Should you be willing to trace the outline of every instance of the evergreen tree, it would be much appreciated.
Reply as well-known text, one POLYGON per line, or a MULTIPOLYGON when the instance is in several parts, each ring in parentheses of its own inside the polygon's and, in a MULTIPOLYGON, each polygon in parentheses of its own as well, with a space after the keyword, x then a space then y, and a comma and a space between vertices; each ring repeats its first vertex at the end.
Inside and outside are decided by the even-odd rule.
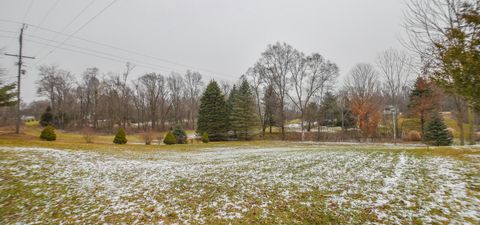
POLYGON ((197 128, 197 133, 201 134, 207 132, 210 136, 210 140, 222 140, 225 134, 227 130, 226 124, 227 126, 228 117, 226 105, 224 97, 216 81, 212 80, 207 87, 200 100, 201 101, 198 115, 197 128))
POLYGON ((11 106, 16 104, 16 101, 14 100, 16 96, 16 92, 14 92, 14 90, 16 86, 15 84, 11 84, 3 86, 1 86, 2 84, 1 80, 0 82, 0 107, 5 106, 11 106))
POLYGON ((163 141, 166 145, 172 145, 177 143, 177 141, 174 134, 170 131, 166 134, 166 135, 163 141))
POLYGON ((264 118, 263 126, 264 124, 263 131, 264 133, 268 125, 269 129, 269 132, 272 133, 272 126, 276 126, 276 122, 279 117, 280 119, 279 112, 279 100, 278 96, 275 92, 273 85, 268 85, 266 89, 263 97, 264 107, 264 115, 263 120, 264 118))
POLYGON ((202 142, 204 143, 208 143, 209 141, 208 133, 203 133, 201 139, 202 142))
POLYGON ((113 143, 118 144, 126 144, 127 142, 126 134, 124 129, 123 128, 119 128, 117 132, 113 141, 113 143))
POLYGON ((51 107, 49 106, 47 106, 46 111, 41 115, 40 122, 39 122, 41 126, 46 127, 44 126, 52 125, 53 121, 53 116, 51 112, 51 107))
POLYGON ((42 130, 40 137, 43 140, 49 141, 53 141, 56 140, 56 135, 54 126, 48 125, 42 130))
POLYGON ((172 132, 175 137, 177 145, 178 144, 186 144, 187 142, 187 135, 185 131, 181 128, 178 124, 172 132))
POLYGON ((427 123, 424 136, 424 142, 430 145, 439 146, 448 146, 452 144, 452 138, 443 120, 438 113, 433 113, 431 117, 431 120, 427 123))
MULTIPOLYGON (((233 112, 233 110, 235 99, 237 95, 238 91, 235 84, 233 86, 230 92, 229 91, 229 96, 227 100, 226 101, 226 106, 227 118, 230 118, 233 112)), ((228 119, 226 125, 227 131, 233 131, 235 139, 237 136, 236 130, 232 128, 232 125, 230 119, 228 119)))
POLYGON ((257 125, 258 121, 256 114, 254 97, 252 93, 249 85, 247 81, 243 80, 241 85, 238 90, 233 103, 233 110, 230 116, 230 122, 233 129, 238 131, 238 132, 244 139, 248 139, 251 134, 251 129, 257 125))
POLYGON ((320 125, 325 126, 334 126, 336 125, 336 121, 339 115, 337 108, 337 102, 336 96, 329 91, 327 91, 324 96, 321 104, 319 108, 319 113, 320 125))

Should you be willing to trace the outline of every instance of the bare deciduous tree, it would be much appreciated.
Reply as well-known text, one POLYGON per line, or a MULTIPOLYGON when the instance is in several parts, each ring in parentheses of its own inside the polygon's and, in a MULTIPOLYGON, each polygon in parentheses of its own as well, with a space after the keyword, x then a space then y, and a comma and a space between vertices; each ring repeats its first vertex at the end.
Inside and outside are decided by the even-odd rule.
POLYGON ((273 45, 269 45, 266 50, 262 54, 262 56, 255 66, 263 77, 264 77, 266 82, 274 87, 274 89, 279 98, 279 108, 281 112, 280 117, 278 122, 281 129, 282 135, 282 139, 285 139, 285 114, 286 100, 288 89, 288 82, 290 69, 290 65, 294 59, 295 55, 295 51, 292 46, 285 43, 278 43, 273 45))
POLYGON ((365 138, 368 138, 375 134, 377 126, 381 118, 381 107, 382 99, 380 95, 380 83, 378 79, 378 73, 372 65, 368 64, 357 64, 350 72, 345 81, 345 86, 344 88, 348 95, 350 101, 352 113, 357 117, 358 124, 365 138))
POLYGON ((289 83, 292 91, 287 93, 287 95, 300 112, 302 139, 303 142, 305 138, 304 130, 305 111, 308 105, 316 94, 323 91, 328 85, 335 81, 335 80, 338 75, 338 67, 333 63, 324 59, 324 57, 317 53, 310 55, 312 56, 305 57, 303 53, 297 51, 294 55, 294 59, 290 65, 291 75, 289 83))
POLYGON ((186 72, 184 80, 185 80, 186 91, 185 92, 188 103, 188 120, 189 126, 191 129, 195 129, 196 118, 198 111, 200 94, 203 87, 202 75, 198 72, 193 72, 189 70, 186 72))
POLYGON ((175 125, 180 125, 183 123, 182 118, 182 99, 184 92, 185 85, 182 77, 179 73, 172 72, 168 78, 167 77, 167 82, 170 94, 170 98, 173 111, 173 121, 175 125))

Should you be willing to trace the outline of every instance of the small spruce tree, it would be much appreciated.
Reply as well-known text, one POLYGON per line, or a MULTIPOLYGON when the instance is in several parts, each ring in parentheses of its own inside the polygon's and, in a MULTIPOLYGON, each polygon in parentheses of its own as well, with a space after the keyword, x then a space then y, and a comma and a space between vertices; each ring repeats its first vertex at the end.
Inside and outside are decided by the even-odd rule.
POLYGON ((46 111, 41 115, 40 122, 39 122, 42 127, 49 126, 47 125, 52 125, 53 121, 53 116, 51 112, 51 108, 49 105, 46 109, 46 111))
POLYGON ((163 141, 166 145, 172 145, 177 143, 177 141, 174 134, 171 131, 167 132, 167 133, 163 141))
POLYGON ((179 144, 186 144, 187 142, 187 135, 185 131, 183 130, 181 126, 177 125, 173 130, 172 132, 176 139, 176 143, 179 144))
POLYGON ((452 138, 448 130, 447 131, 447 127, 438 113, 433 113, 430 120, 427 124, 425 129, 424 140, 425 143, 430 145, 439 146, 448 146, 452 144, 452 138))
POLYGON ((224 96, 221 91, 216 81, 212 80, 207 87, 202 96, 200 100, 201 101, 198 114, 197 129, 196 133, 201 134, 206 132, 210 135, 210 140, 222 140, 227 130, 226 124, 227 126, 228 117, 226 105, 224 96))
POLYGON ((113 143, 118 144, 126 144, 127 142, 126 134, 124 129, 123 128, 119 128, 117 132, 113 141, 113 143))
POLYGON ((51 141, 55 141, 56 139, 56 135, 54 126, 48 125, 42 130, 40 137, 42 140, 51 141))
POLYGON ((204 143, 208 143, 209 141, 208 133, 204 132, 206 133, 203 133, 201 137, 201 141, 204 143))

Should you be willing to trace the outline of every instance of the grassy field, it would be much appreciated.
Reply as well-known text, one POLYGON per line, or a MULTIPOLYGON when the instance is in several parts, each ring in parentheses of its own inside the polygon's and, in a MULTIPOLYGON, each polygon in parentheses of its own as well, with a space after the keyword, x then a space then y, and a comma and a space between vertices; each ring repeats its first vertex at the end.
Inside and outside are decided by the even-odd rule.
POLYGON ((52 142, 38 141, 31 128, 26 130, 32 134, 1 136, 0 141, 0 224, 31 223, 49 224, 64 223, 112 223, 143 224, 148 223, 175 224, 335 224, 376 222, 381 223, 447 223, 480 224, 480 147, 423 148, 406 146, 378 145, 299 143, 277 142, 224 142, 168 146, 160 145, 149 146, 132 144, 119 146, 108 143, 85 144, 79 137, 72 134, 67 138, 52 142))

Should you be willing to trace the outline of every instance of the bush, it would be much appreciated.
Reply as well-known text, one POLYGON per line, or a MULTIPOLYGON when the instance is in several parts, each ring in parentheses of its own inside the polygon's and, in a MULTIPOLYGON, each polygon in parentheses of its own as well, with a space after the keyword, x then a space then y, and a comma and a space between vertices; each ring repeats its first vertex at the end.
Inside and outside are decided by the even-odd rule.
POLYGON ((173 132, 168 132, 165 137, 163 141, 166 145, 172 145, 177 143, 176 137, 171 133, 173 132))
POLYGON ((208 143, 209 141, 208 133, 204 132, 201 137, 201 141, 204 143, 208 143))
POLYGON ((174 130, 172 132, 176 139, 176 143, 179 144, 186 144, 187 142, 187 137, 186 133, 180 126, 176 126, 174 130))
POLYGON ((126 144, 127 142, 126 134, 124 129, 123 128, 119 128, 117 132, 113 141, 113 143, 118 144, 126 144))
POLYGON ((40 137, 42 140, 51 141, 55 141, 56 139, 56 135, 54 126, 48 125, 42 130, 40 137))
POLYGON ((95 136, 94 131, 90 128, 85 128, 82 130, 82 134, 83 138, 86 142, 87 143, 93 143, 95 136))
POLYGON ((148 131, 144 133, 143 136, 143 140, 144 140, 146 145, 151 145, 152 142, 154 138, 152 137, 154 136, 152 132, 150 131, 148 131))
POLYGON ((412 130, 408 132, 408 141, 421 141, 421 136, 420 132, 419 132, 415 130, 412 130))

